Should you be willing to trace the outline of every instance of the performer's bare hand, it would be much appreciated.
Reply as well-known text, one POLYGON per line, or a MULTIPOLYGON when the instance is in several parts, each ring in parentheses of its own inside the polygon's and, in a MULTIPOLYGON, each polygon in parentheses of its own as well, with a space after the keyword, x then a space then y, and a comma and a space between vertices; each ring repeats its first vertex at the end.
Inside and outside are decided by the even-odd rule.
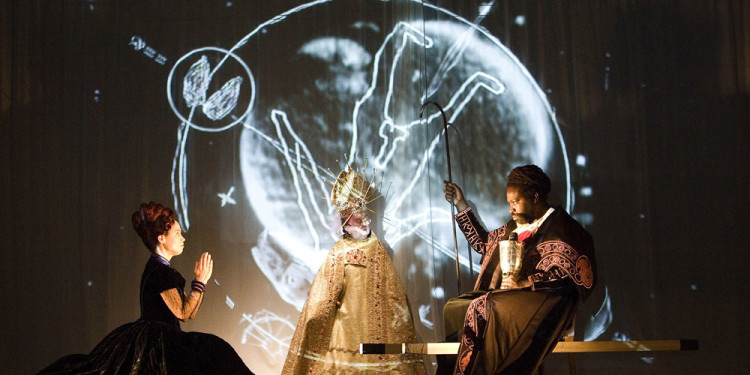
POLYGON ((453 183, 444 180, 445 187, 444 188, 445 198, 450 202, 452 201, 456 207, 458 211, 464 211, 468 206, 468 204, 464 197, 463 193, 460 187, 453 183))
POLYGON ((213 268, 213 261, 210 254, 208 252, 204 252, 201 256, 199 260, 195 264, 194 272, 195 280, 199 281, 205 284, 210 280, 212 274, 213 268))

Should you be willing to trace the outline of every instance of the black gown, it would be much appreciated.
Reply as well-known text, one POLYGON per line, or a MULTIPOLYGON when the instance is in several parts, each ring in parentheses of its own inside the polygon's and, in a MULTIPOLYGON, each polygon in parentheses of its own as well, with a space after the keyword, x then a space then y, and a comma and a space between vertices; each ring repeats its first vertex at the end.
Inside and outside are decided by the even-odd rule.
POLYGON ((117 328, 109 334, 88 354, 75 354, 66 356, 42 370, 39 374, 177 374, 252 374, 232 347, 226 342, 215 335, 197 332, 185 332, 180 329, 179 321, 169 309, 161 297, 161 292, 174 288, 184 291, 185 280, 178 271, 163 263, 157 257, 151 257, 146 264, 141 281, 141 318, 135 322, 127 323, 117 328))

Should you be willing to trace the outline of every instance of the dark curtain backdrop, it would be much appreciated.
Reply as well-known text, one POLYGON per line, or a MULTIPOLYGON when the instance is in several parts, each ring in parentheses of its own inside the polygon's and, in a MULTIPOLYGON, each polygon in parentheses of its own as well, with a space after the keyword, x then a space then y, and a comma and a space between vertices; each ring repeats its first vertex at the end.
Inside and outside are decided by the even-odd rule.
MULTIPOLYGON (((504 44, 528 71, 553 107, 571 162, 571 184, 577 198, 571 207, 595 238, 600 283, 591 299, 578 310, 577 325, 579 339, 608 295, 613 319, 597 340, 696 338, 701 349, 693 352, 578 354, 580 374, 740 374, 750 368, 746 350, 749 346, 747 265, 750 259, 744 236, 750 221, 749 111, 750 77, 750 2, 739 0, 709 1, 439 1, 433 4, 477 24, 504 44), (488 4, 492 10, 481 18, 477 11, 488 4)), ((195 48, 213 45, 228 49, 257 25, 302 3, 293 1, 43 1, 9 0, 0 4, 0 202, 1 279, 0 358, 4 374, 30 374, 69 353, 86 353, 111 330, 139 316, 137 283, 147 254, 130 225, 130 216, 143 201, 175 202, 171 178, 179 124, 165 96, 168 74, 176 59, 195 48), (136 35, 155 52, 151 57, 129 43, 136 35)), ((284 358, 265 362, 263 349, 244 342, 241 308, 253 305, 256 319, 265 308, 294 323, 299 312, 289 304, 266 301, 277 294, 250 253, 262 230, 247 202, 248 187, 240 184, 241 127, 218 133, 203 133, 190 139, 189 190, 215 200, 192 204, 188 247, 193 249, 173 261, 187 279, 198 251, 214 251, 217 269, 198 318, 182 328, 215 333, 231 343, 254 372, 273 373, 284 358), (217 192, 226 192, 231 184, 239 207, 231 212, 219 206, 217 192)), ((437 341, 442 333, 439 307, 457 293, 451 262, 436 262, 427 284, 409 268, 416 259, 396 250, 394 257, 418 320, 416 301, 432 309, 429 316, 437 327, 418 326, 422 341, 437 341)), ((280 96, 302 84, 300 71, 317 67, 300 63, 288 68, 272 46, 249 43, 255 60, 258 86, 280 96)), ((424 12, 412 2, 363 1, 374 24, 386 25, 393 19, 442 20, 447 15, 424 12)), ((278 40, 344 32, 336 8, 312 10, 315 23, 292 24, 278 40)), ((553 355, 547 360, 549 373, 566 373, 566 358, 553 355)), ((405 99, 405 116, 416 117, 421 100, 413 95, 405 99)), ((505 208, 504 191, 480 191, 505 208)), ((486 153, 476 159, 469 144, 462 163, 482 163, 486 153)), ((360 1, 343 1, 347 11, 357 13, 360 1)), ((463 267, 463 289, 474 281, 463 267)), ((320 164, 336 169, 334 155, 320 164)), ((426 188, 438 195, 442 186, 432 183, 426 188)), ((461 176, 464 186, 472 186, 472 178, 461 176)), ((372 42, 359 33, 362 46, 372 42)), ((431 58, 429 50, 415 60, 431 58)), ((270 101, 259 94, 258 103, 270 101)))

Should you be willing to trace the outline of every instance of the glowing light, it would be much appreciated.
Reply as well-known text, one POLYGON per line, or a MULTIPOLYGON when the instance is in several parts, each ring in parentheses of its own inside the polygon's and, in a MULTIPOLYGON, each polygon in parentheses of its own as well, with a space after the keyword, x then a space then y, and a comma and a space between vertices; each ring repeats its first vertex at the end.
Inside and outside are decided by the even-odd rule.
MULTIPOLYGON (((605 296, 601 306, 595 315, 589 317, 589 324, 586 325, 584 332, 584 341, 593 341, 599 337, 608 329, 612 322, 613 318, 613 314, 611 308, 611 302, 607 287, 605 285, 605 296)), ((616 338, 613 340, 629 341, 626 335, 622 334, 620 338, 616 338)))
POLYGON ((430 329, 434 329, 434 323, 426 317, 430 314, 431 309, 430 305, 420 305, 419 309, 419 313, 420 321, 424 326, 430 329))
POLYGON ((441 287, 436 287, 432 289, 432 293, 433 298, 438 299, 444 299, 445 297, 445 292, 443 288, 441 287))
POLYGON ((231 197, 232 194, 235 188, 232 186, 227 193, 220 193, 216 195, 220 198, 221 198, 221 207, 223 207, 228 203, 232 205, 236 205, 236 200, 231 197))
POLYGON ((274 357, 283 359, 286 355, 289 347, 289 343, 293 335, 295 326, 286 319, 280 317, 269 310, 263 309, 254 314, 242 314, 242 318, 239 324, 246 323, 246 327, 243 331, 241 341, 242 345, 248 343, 261 348, 267 353, 274 357))
POLYGON ((485 16, 489 13, 492 8, 494 1, 493 2, 485 3, 480 4, 479 9, 479 15, 481 16, 485 16))
POLYGON ((205 102, 205 97, 209 82, 210 66, 205 55, 196 62, 189 69, 183 80, 183 97, 187 105, 192 108, 200 105, 205 102))

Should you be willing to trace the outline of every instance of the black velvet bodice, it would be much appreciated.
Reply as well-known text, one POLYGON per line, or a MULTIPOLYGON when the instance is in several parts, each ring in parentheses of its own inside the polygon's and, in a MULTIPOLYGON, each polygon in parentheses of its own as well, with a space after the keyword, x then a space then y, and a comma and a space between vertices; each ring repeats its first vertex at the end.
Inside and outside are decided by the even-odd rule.
POLYGON ((153 257, 147 261, 141 280, 140 294, 141 314, 141 320, 158 321, 179 329, 180 326, 179 321, 169 309, 161 296, 161 292, 174 288, 178 290, 182 297, 185 284, 185 280, 178 271, 162 263, 153 257))

